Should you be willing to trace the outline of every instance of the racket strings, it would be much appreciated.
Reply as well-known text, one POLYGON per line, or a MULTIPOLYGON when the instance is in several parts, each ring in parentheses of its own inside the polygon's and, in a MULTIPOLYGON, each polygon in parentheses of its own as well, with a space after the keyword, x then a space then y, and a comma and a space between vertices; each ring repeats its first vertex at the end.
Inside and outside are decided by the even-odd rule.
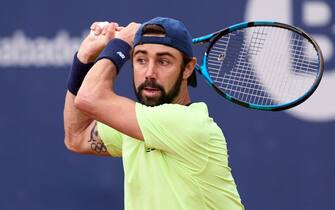
MULTIPOLYGON (((260 82, 255 75, 253 71, 253 66, 248 60, 248 55, 257 56, 259 52, 260 52, 262 48, 262 44, 265 42, 265 38, 266 34, 263 29, 264 28, 259 28, 252 34, 251 41, 249 42, 245 42, 248 43, 243 45, 243 55, 242 59, 237 60, 245 66, 244 68, 239 66, 237 67, 237 71, 242 72, 246 75, 253 75, 253 79, 254 83, 248 86, 244 89, 246 90, 241 96, 240 92, 237 97, 241 100, 246 101, 251 101, 249 102, 254 103, 269 104, 270 101, 271 103, 271 98, 264 89, 260 82)), ((245 80, 246 76, 242 76, 242 79, 245 80)))
POLYGON ((220 38, 212 47, 208 54, 208 60, 207 64, 209 73, 214 82, 217 87, 227 94, 243 102, 261 105, 275 105, 281 103, 287 103, 303 95, 313 84, 318 75, 319 69, 319 63, 317 53, 313 46, 300 35, 285 29, 274 27, 254 27, 241 30, 238 30, 220 38))
POLYGON ((318 73, 317 69, 319 68, 319 64, 318 60, 315 59, 315 55, 313 51, 309 53, 308 54, 309 48, 304 44, 305 40, 302 37, 297 35, 298 34, 293 34, 292 40, 292 44, 289 45, 291 52, 292 56, 290 60, 292 64, 292 72, 299 74, 300 73, 307 76, 309 75, 312 77, 316 77, 318 73), (303 52, 308 52, 306 53, 301 53, 303 52))
MULTIPOLYGON (((295 82, 291 82, 289 87, 290 92, 285 93, 292 98, 295 98, 308 90, 314 82, 318 75, 319 63, 316 58, 318 57, 314 48, 311 48, 310 43, 307 43, 305 39, 300 35, 295 33, 290 33, 290 43, 288 46, 291 56, 289 59, 289 63, 292 65, 290 70, 292 75, 299 78, 300 77, 305 78, 302 80, 296 80, 295 82)), ((290 80, 291 74, 286 75, 287 80, 290 80)))
MULTIPOLYGON (((236 31, 236 33, 232 33, 229 37, 225 37, 224 37, 216 43, 221 43, 215 46, 211 49, 214 49, 213 54, 210 55, 209 58, 212 62, 209 63, 208 67, 210 74, 214 76, 215 84, 221 89, 228 94, 234 97, 244 101, 249 101, 253 103, 260 103, 260 99, 264 104, 264 101, 271 101, 271 98, 263 88, 259 80, 255 75, 252 69, 252 66, 250 62, 248 62, 248 54, 256 55, 261 49, 261 42, 265 40, 264 37, 265 34, 264 31, 257 31, 252 38, 253 41, 248 43, 242 42, 242 46, 240 46, 242 40, 240 35, 241 31, 236 31), (223 61, 218 64, 214 62, 222 53, 224 54, 227 49, 228 42, 230 44, 229 52, 232 53, 230 57, 237 57, 236 61, 227 63, 222 67, 223 61), (233 69, 229 72, 224 72, 220 69, 233 69), (239 52, 235 50, 233 54, 233 49, 237 49, 240 48, 239 52), (227 43, 226 38, 229 39, 227 43), (214 58, 213 60, 212 55, 214 58)), ((230 59, 228 56, 225 61, 230 59)))

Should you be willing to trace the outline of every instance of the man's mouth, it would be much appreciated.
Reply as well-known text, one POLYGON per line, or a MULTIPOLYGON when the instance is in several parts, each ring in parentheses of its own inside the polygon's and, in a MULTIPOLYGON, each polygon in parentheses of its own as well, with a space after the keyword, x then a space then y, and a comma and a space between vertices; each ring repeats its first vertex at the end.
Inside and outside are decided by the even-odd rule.
POLYGON ((147 96, 148 97, 154 97, 160 95, 160 89, 158 88, 149 87, 145 87, 143 90, 143 95, 147 96))

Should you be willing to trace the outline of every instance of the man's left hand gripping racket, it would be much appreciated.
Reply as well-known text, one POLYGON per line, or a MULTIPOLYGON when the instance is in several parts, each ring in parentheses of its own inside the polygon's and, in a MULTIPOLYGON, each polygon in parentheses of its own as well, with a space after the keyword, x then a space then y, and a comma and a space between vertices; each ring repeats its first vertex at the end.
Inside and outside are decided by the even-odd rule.
POLYGON ((209 42, 209 46, 203 57, 202 65, 197 65, 196 69, 218 93, 230 101, 246 107, 261 110, 266 110, 275 111, 287 109, 295 106, 306 100, 316 89, 320 82, 323 73, 324 65, 322 54, 320 49, 316 42, 306 33, 300 29, 286 24, 267 21, 259 21, 255 22, 244 22, 205 36, 193 39, 193 44, 200 44, 209 42))

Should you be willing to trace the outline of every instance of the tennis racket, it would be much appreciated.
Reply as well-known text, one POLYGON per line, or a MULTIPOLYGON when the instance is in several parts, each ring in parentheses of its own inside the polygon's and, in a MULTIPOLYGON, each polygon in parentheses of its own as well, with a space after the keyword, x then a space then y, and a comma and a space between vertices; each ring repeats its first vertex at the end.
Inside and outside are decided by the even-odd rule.
POLYGON ((194 45, 209 43, 207 50, 204 54, 201 65, 197 64, 195 70, 201 74, 209 84, 221 95, 230 101, 243 106, 259 110, 263 110, 276 111, 288 109, 301 103, 311 96, 318 86, 321 80, 324 69, 324 63, 322 53, 318 45, 307 33, 296 27, 281 23, 268 21, 257 21, 253 22, 246 22, 240 23, 208 35, 192 39, 194 45))

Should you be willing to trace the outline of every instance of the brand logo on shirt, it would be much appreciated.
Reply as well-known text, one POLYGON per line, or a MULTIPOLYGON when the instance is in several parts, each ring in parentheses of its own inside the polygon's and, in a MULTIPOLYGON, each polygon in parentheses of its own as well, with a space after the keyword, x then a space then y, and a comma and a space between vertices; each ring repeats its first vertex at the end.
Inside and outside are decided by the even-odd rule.
POLYGON ((150 152, 156 150, 155 148, 146 148, 146 152, 150 152))

